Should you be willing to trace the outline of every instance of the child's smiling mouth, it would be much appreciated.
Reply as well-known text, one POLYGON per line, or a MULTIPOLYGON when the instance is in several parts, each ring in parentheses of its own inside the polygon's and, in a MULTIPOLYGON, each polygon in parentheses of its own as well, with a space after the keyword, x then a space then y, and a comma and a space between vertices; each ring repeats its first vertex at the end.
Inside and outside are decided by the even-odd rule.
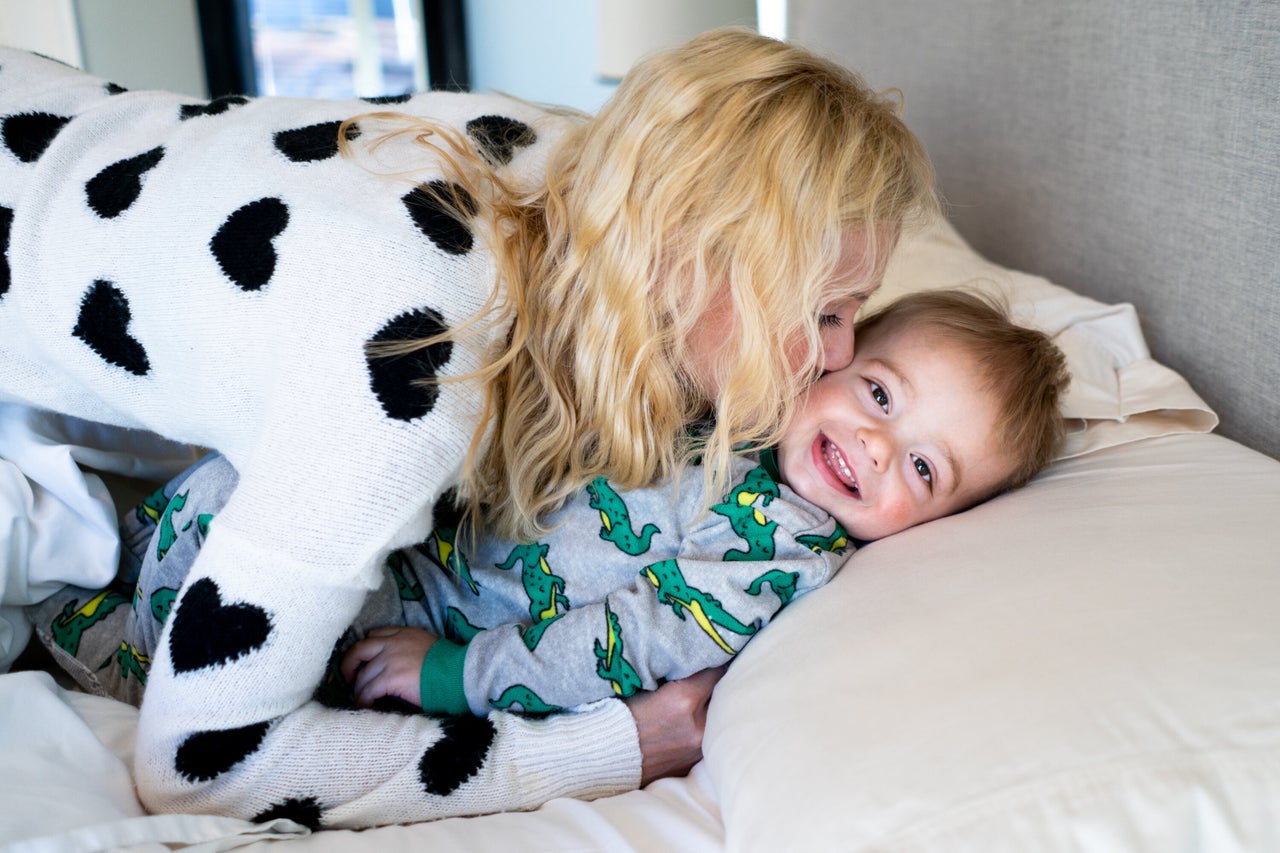
POLYGON ((855 496, 860 497, 860 491, 855 473, 851 469, 839 447, 824 435, 819 434, 819 456, 836 480, 855 496))

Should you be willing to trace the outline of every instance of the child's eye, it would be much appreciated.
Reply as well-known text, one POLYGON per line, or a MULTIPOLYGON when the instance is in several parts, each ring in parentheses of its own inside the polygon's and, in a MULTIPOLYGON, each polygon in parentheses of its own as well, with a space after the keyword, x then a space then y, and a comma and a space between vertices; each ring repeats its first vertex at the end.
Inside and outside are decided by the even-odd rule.
POLYGON ((912 462, 914 467, 917 472, 926 483, 932 486, 932 473, 928 463, 922 458, 912 455, 912 462))
POLYGON ((888 414, 890 401, 886 392, 876 382, 869 382, 870 392, 873 400, 888 414))
POLYGON ((836 328, 844 325, 844 320, 839 314, 828 314, 824 313, 819 316, 819 324, 820 328, 836 328))

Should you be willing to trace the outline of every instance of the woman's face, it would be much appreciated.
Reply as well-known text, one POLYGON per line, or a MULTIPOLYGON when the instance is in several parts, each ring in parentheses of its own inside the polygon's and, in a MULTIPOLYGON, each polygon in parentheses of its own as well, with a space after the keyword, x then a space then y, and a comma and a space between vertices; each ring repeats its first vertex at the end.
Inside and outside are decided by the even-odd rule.
MULTIPOLYGON (((836 271, 825 290, 829 297, 819 309, 823 351, 819 366, 824 373, 842 369, 852 362, 854 351, 853 319, 863 304, 879 286, 883 277, 884 257, 870 274, 864 263, 868 243, 865 229, 846 232, 841 244, 841 254, 836 271)), ((736 332, 737 317, 726 289, 720 289, 696 324, 688 340, 695 368, 694 380, 706 399, 714 399, 719 392, 722 376, 716 365, 723 363, 729 344, 736 332)), ((790 365, 797 371, 804 361, 805 343, 802 339, 787 343, 790 365)))

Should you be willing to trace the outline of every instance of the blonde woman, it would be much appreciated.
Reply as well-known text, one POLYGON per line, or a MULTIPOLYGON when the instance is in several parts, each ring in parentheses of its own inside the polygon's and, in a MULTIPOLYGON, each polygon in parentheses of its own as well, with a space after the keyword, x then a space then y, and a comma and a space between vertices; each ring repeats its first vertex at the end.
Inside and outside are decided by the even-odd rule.
POLYGON ((332 647, 378 582, 386 553, 423 537, 446 490, 491 529, 519 537, 598 475, 624 488, 653 484, 701 453, 709 494, 722 492, 734 446, 775 444, 805 384, 852 359, 852 317, 873 289, 902 226, 934 204, 927 158, 887 101, 849 73, 798 48, 740 31, 717 31, 640 64, 596 118, 578 118, 501 97, 428 93, 376 108, 365 102, 228 98, 202 104, 161 92, 131 92, 23 53, 0 52, 0 223, 7 264, 0 271, 0 395, 98 421, 140 428, 222 451, 240 477, 175 600, 151 669, 140 720, 135 771, 139 793, 150 809, 291 818, 314 827, 353 827, 535 806, 555 796, 602 796, 687 767, 694 759, 710 679, 670 686, 625 705, 614 699, 538 722, 507 714, 449 719, 332 710, 313 700, 332 647))

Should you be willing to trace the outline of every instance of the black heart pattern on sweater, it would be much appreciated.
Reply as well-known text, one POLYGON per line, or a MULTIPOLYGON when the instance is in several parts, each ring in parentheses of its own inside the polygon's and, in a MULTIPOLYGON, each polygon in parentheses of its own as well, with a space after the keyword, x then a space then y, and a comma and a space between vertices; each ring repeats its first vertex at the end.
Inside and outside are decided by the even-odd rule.
POLYGON ((385 355, 379 352, 379 344, 419 340, 436 336, 449 330, 440 313, 429 307, 399 314, 382 327, 366 345, 366 357, 371 387, 388 417, 408 422, 424 416, 434 408, 439 392, 438 386, 417 381, 435 379, 452 355, 452 341, 441 341, 402 355, 385 355))
POLYGON ((109 281, 96 280, 82 298, 77 323, 73 329, 73 335, 85 343, 105 361, 140 377, 149 373, 150 364, 144 347, 128 331, 131 315, 127 297, 109 281))
POLYGON ((393 105, 407 103, 413 96, 412 92, 403 94, 367 97, 361 98, 366 102, 377 105, 393 105))
POLYGON ((505 165, 512 160, 516 149, 533 145, 537 140, 536 134, 526 123, 510 118, 497 115, 486 115, 468 121, 466 125, 466 133, 477 143, 480 153, 493 166, 505 165))
POLYGON ((267 641, 272 629, 272 622, 267 612, 259 606, 243 602, 224 604, 217 584, 209 578, 202 578, 193 583, 180 600, 169 639, 171 660, 175 673, 183 673, 232 662, 261 647, 267 641))
POLYGON ((57 135, 71 119, 65 116, 59 116, 42 112, 7 116, 0 125, 0 135, 6 147, 22 162, 31 163, 37 161, 57 135))
POLYGON ((476 773, 483 765, 496 734, 493 724, 486 718, 465 715, 440 719, 442 735, 423 755, 420 761, 420 778, 424 788, 430 794, 447 797, 476 773))
POLYGON ((467 254, 474 244, 474 238, 465 220, 476 213, 476 205, 470 194, 461 186, 439 180, 416 187, 402 197, 402 201, 416 227, 441 250, 454 255, 467 254))
MULTIPOLYGON (((342 121, 332 121, 289 130, 279 131, 274 134, 273 141, 276 148, 290 160, 297 163, 304 163, 328 159, 339 154, 339 133, 342 121)), ((352 124, 347 126, 343 135, 347 141, 352 141, 361 135, 358 125, 352 124)))
POLYGON ((198 732, 187 737, 178 748, 175 757, 175 769, 190 781, 207 781, 227 771, 256 751, 260 747, 269 727, 269 720, 234 729, 198 732))
POLYGON ((11 275, 8 257, 8 252, 13 213, 12 209, 0 205, 0 298, 2 298, 8 290, 11 282, 11 275))
POLYGON ((165 151, 161 145, 139 155, 116 162, 104 168, 86 183, 85 187, 88 204, 101 218, 114 218, 127 209, 136 201, 142 190, 142 176, 157 165, 163 158, 165 151))
POLYGON ((289 798, 280 803, 271 806, 251 819, 253 823, 265 823, 278 818, 285 818, 316 831, 321 829, 322 808, 317 798, 313 796, 298 798, 289 798))
POLYGON ((269 282, 274 272, 277 256, 272 241, 283 232, 289 222, 289 212, 284 202, 277 198, 267 197, 249 203, 234 211, 218 230, 210 242, 210 249, 223 271, 232 282, 245 291, 257 291, 269 282))
POLYGON ((235 106, 240 106, 248 103, 248 98, 237 95, 229 95, 216 98, 204 104, 187 104, 180 107, 179 116, 182 121, 203 116, 214 116, 225 112, 235 106))

